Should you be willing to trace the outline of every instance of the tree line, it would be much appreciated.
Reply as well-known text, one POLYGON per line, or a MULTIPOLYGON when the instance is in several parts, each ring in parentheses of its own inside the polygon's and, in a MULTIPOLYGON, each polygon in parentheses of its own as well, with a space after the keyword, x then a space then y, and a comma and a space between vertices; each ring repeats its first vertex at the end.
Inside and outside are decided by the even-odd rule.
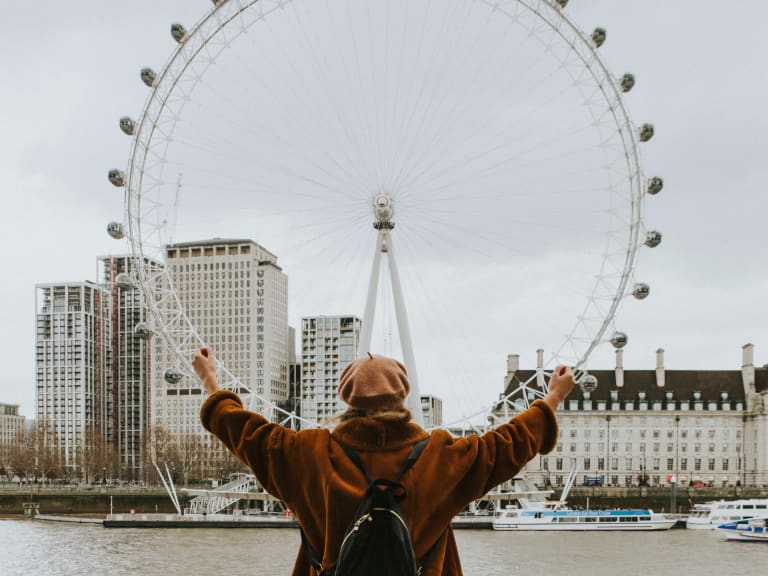
POLYGON ((92 427, 86 429, 75 446, 67 446, 61 442, 49 420, 38 420, 30 429, 21 431, 12 443, 0 445, 0 479, 29 483, 64 484, 112 484, 137 483, 151 485, 162 485, 157 468, 164 474, 167 469, 175 482, 186 485, 225 481, 230 474, 246 472, 244 466, 218 443, 208 441, 200 434, 173 434, 162 426, 155 427, 142 436, 140 448, 132 457, 120 453, 117 443, 106 438, 98 428, 92 427))

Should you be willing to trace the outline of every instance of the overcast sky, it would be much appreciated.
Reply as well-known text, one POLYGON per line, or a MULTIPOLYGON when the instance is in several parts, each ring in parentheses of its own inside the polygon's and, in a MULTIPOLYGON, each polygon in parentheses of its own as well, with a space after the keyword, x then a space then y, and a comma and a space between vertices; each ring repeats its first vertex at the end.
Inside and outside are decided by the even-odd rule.
MULTIPOLYGON (((768 82, 762 57, 768 53, 768 40, 763 29, 768 8, 755 1, 712 2, 687 0, 572 0, 566 11, 583 30, 604 25, 609 37, 601 51, 613 72, 633 71, 639 83, 627 99, 635 122, 654 122, 657 136, 642 150, 645 173, 664 176, 665 189, 646 203, 645 226, 662 231, 665 239, 659 249, 641 251, 637 276, 652 285, 652 295, 640 306, 626 305, 617 324, 631 336, 624 358, 627 368, 654 368, 656 348, 664 348, 669 369, 739 369, 743 343, 755 343, 755 364, 768 363, 768 268, 765 264, 766 232, 766 150, 768 82)), ((209 9, 210 2, 199 0, 110 2, 42 0, 36 3, 14 2, 5 8, 0 54, 3 73, 0 86, 0 190, 3 200, 0 221, 5 263, 0 292, 0 347, 4 355, 4 373, 0 386, 0 402, 20 404, 23 415, 34 417, 34 284, 96 279, 96 258, 101 255, 126 251, 105 234, 106 222, 123 219, 123 192, 108 184, 105 173, 112 167, 126 167, 130 142, 116 127, 120 115, 138 116, 148 92, 138 79, 138 69, 149 64, 159 70, 175 46, 168 32, 170 22, 179 21, 190 27, 209 9)), ((539 341, 522 340, 506 351, 520 354, 523 367, 533 365, 539 341)), ((612 368, 610 349, 595 357, 593 368, 612 368)), ((450 392, 422 380, 421 390, 450 398, 450 392)), ((503 379, 504 355, 497 360, 498 380, 503 379)), ((531 302, 533 308, 553 306, 553 301, 531 302)), ((191 219, 182 241, 193 240, 191 219)), ((268 239, 252 238, 272 249, 268 239)), ((204 230, 205 238, 218 231, 204 230)))

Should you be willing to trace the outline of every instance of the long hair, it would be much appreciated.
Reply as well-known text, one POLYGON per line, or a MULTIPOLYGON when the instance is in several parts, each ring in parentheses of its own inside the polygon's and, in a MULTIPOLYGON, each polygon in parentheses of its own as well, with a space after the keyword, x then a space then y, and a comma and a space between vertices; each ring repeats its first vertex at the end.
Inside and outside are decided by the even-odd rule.
POLYGON ((412 412, 403 406, 398 407, 386 407, 366 410, 357 408, 350 407, 344 412, 339 414, 333 418, 339 424, 355 418, 363 417, 373 419, 381 422, 404 423, 408 422, 412 420, 412 412))

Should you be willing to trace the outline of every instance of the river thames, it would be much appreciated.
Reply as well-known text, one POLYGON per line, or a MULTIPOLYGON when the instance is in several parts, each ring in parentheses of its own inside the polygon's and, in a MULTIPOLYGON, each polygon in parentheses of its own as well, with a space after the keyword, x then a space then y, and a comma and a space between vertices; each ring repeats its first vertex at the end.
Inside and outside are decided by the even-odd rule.
MULTIPOLYGON (((289 575, 299 544, 299 532, 291 529, 106 529, 98 525, 49 523, 40 521, 0 520, 0 574, 7 576, 37 575, 48 576, 122 575, 167 576, 215 575, 220 576, 289 575)), ((456 532, 465 574, 471 576, 566 574, 570 576, 632 576, 638 574, 657 576, 751 575, 763 570, 767 549, 759 544, 727 542, 716 532, 676 529, 663 532, 619 533, 495 532, 491 530, 460 530, 456 532)))

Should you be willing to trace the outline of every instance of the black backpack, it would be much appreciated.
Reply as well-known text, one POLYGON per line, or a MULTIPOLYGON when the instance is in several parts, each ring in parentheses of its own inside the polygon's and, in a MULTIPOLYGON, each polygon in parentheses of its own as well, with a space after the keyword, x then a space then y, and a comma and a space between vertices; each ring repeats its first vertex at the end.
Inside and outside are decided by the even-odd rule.
MULTIPOLYGON (((320 576, 416 576, 421 573, 421 567, 418 567, 410 535, 405 518, 398 504, 406 496, 404 486, 399 483, 403 476, 414 464, 427 444, 428 438, 413 447, 399 475, 395 480, 379 479, 372 480, 356 451, 341 445, 349 457, 364 474, 369 484, 365 495, 345 533, 336 563, 330 567, 324 568, 302 531, 301 536, 307 558, 320 576)), ((427 559, 431 558, 436 545, 427 554, 427 559)))

